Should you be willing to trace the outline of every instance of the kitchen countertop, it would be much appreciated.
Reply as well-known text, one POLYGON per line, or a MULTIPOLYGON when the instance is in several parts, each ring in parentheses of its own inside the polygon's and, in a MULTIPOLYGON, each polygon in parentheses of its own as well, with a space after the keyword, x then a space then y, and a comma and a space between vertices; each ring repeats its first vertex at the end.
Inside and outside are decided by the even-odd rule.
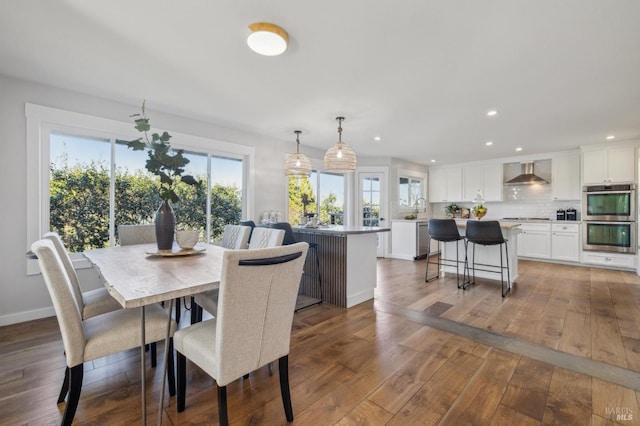
POLYGON ((321 226, 316 228, 306 227, 293 227, 293 232, 319 234, 336 235, 340 236, 341 235, 362 234, 382 232, 389 232, 390 228, 381 227, 351 226, 334 225, 330 226, 321 226))

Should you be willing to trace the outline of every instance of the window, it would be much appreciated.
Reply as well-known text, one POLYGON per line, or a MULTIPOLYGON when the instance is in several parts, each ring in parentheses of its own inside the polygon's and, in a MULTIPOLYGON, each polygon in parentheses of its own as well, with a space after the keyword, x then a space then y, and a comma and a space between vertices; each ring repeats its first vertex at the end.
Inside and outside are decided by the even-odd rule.
MULTIPOLYGON (((59 232, 70 250, 75 252, 117 244, 117 224, 153 223, 155 213, 161 202, 157 188, 157 177, 147 172, 145 166, 147 155, 145 151, 133 151, 127 147, 127 141, 137 138, 138 134, 131 123, 121 122, 34 105, 26 104, 27 121, 28 195, 28 244, 38 239, 48 230, 59 232)), ((193 175, 204 183, 200 188, 184 185, 179 189, 180 202, 174 205, 178 225, 199 228, 209 239, 216 239, 222 232, 225 224, 238 222, 248 209, 248 165, 253 154, 253 148, 172 132, 172 147, 185 150, 185 155, 190 161, 184 173, 193 175)), ((28 274, 37 272, 32 263, 28 268, 28 274)))
POLYGON ((344 175, 314 170, 309 177, 305 177, 297 179, 289 179, 289 192, 288 221, 293 224, 298 224, 304 214, 314 214, 318 216, 321 223, 334 224, 343 224, 345 183, 344 175))
POLYGON ((419 199, 424 197, 423 192, 423 185, 424 179, 415 177, 400 175, 399 180, 398 193, 399 205, 400 209, 411 209, 415 207, 419 199))

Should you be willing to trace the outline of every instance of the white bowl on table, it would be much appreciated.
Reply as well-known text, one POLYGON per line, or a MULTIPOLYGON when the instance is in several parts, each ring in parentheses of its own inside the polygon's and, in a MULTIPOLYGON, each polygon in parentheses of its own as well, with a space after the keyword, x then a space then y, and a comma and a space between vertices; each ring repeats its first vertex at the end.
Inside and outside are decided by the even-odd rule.
POLYGON ((177 230, 176 233, 176 241, 181 249, 192 249, 198 242, 200 234, 199 230, 177 230))

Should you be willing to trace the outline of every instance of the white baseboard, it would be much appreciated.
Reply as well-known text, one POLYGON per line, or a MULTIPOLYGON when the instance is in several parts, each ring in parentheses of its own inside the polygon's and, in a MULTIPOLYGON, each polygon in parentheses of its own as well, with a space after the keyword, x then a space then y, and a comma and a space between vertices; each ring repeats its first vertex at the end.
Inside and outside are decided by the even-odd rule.
POLYGON ((352 295, 347 295, 347 308, 354 306, 361 303, 374 298, 374 288, 370 289, 367 289, 352 295))
POLYGON ((10 325, 33 320, 55 316, 55 311, 53 307, 44 308, 35 310, 27 311, 6 315, 0 316, 0 326, 10 325))

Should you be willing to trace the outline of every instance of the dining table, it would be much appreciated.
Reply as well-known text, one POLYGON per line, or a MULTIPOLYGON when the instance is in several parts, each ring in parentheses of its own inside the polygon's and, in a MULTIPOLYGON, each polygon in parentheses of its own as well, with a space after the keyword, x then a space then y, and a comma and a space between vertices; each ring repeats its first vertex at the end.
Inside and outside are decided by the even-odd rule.
MULTIPOLYGON (((152 304, 167 301, 172 305, 174 299, 216 289, 220 283, 223 258, 223 254, 227 249, 211 244, 199 243, 192 249, 182 250, 176 244, 172 250, 158 251, 156 244, 146 244, 110 247, 85 251, 84 256, 92 263, 110 294, 126 309, 140 309, 141 319, 141 377, 142 421, 146 426, 146 404, 145 331, 145 307, 152 304)), ((169 344, 172 306, 170 306, 167 324, 167 334, 165 342, 165 357, 158 423, 161 424, 169 344)))

